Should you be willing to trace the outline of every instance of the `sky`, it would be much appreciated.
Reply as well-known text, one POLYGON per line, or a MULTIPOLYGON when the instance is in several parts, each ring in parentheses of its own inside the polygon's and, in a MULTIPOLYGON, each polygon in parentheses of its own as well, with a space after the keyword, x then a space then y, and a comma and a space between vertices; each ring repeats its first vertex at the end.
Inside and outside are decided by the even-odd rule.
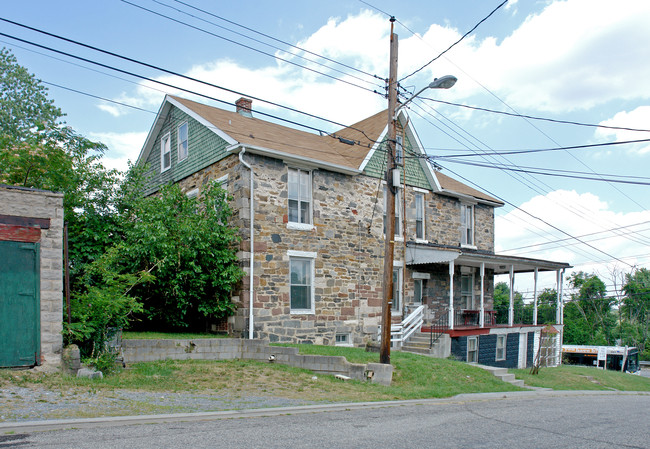
MULTIPOLYGON (((399 41, 398 76, 405 99, 437 77, 450 74, 459 79, 451 90, 427 90, 410 103, 409 116, 427 152, 446 174, 502 200, 506 206, 496 209, 496 253, 566 262, 575 267, 569 270, 598 274, 612 291, 621 273, 650 265, 649 142, 610 144, 650 138, 650 107, 650 1, 638 0, 509 1, 496 10, 502 0, 410 1, 405 2, 344 0, 306 1, 109 0, 99 2, 76 0, 35 0, 27 2, 4 2, 0 17, 125 57, 121 58, 0 20, 0 47, 8 47, 23 65, 49 87, 49 95, 66 114, 65 122, 82 135, 106 144, 105 164, 122 170, 136 160, 166 92, 227 109, 242 95, 255 97, 252 109, 330 132, 354 123, 387 107, 384 80, 388 76, 390 15, 399 41), (491 13, 490 17, 441 57, 437 57, 491 13), (465 108, 458 104, 508 113, 516 116, 465 108), (176 73, 207 82, 210 86, 181 78, 176 73), (317 118, 293 112, 278 105, 309 113, 317 118), (193 95, 180 89, 186 89, 210 98, 193 95)), ((516 277, 515 289, 531 297, 532 275, 516 277)), ((540 276, 538 288, 556 288, 554 274, 540 276)))

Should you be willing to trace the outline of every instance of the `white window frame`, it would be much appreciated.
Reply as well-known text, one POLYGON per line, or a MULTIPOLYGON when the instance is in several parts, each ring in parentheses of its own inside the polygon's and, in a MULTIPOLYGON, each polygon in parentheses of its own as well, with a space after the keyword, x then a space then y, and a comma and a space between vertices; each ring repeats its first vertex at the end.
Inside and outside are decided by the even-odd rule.
MULTIPOLYGON (((403 193, 401 188, 397 188, 395 195, 395 231, 394 238, 397 240, 402 241, 403 237, 402 230, 402 193, 403 193)), ((383 227, 383 233, 385 237, 386 231, 386 221, 387 213, 386 215, 387 207, 387 186, 384 182, 384 188, 383 192, 384 200, 383 227)))
POLYGON ((424 293, 423 295, 424 287, 424 280, 422 279, 417 279, 413 278, 414 286, 414 290, 413 303, 416 304, 420 305, 423 303, 423 299, 424 293))
POLYGON ((467 336, 467 363, 478 363, 479 355, 479 336, 467 336), (470 353, 475 354, 470 361, 470 353), (471 349, 471 345, 470 342, 473 342, 474 349, 471 349))
POLYGON ((347 347, 351 347, 353 346, 350 333, 338 333, 338 331, 335 335, 335 346, 347 347), (339 341, 339 337, 344 338, 345 341, 339 341))
POLYGON ((189 127, 188 122, 183 122, 178 126, 177 131, 177 146, 178 160, 179 162, 184 160, 188 157, 189 151, 189 127), (186 127, 186 138, 183 140, 181 140, 181 128, 186 127))
POLYGON ((160 154, 161 161, 161 173, 166 171, 171 168, 171 135, 168 131, 161 139, 161 149, 160 147, 161 155, 160 154), (169 154, 169 165, 165 166, 165 155, 169 154))
POLYGON ((425 212, 425 195, 422 193, 416 192, 414 197, 415 205, 415 231, 416 241, 425 241, 426 237, 426 230, 425 223, 426 225, 425 212), (418 235, 418 223, 421 223, 421 235, 418 235))
POLYGON ((460 284, 461 290, 461 308, 463 309, 476 310, 475 304, 474 291, 474 273, 462 273, 461 276, 461 280, 460 284), (468 278, 469 282, 469 291, 463 291, 463 280, 468 278))
POLYGON ((313 223, 313 206, 312 171, 298 168, 288 168, 287 177, 287 215, 288 219, 287 224, 287 229, 306 230, 310 230, 314 228, 313 223), (298 198, 291 198, 290 194, 289 179, 292 173, 296 174, 298 178, 298 198), (306 200, 301 197, 301 191, 300 187, 301 183, 301 178, 305 174, 308 178, 308 197, 306 200), (297 210, 298 216, 298 221, 291 221, 291 217, 289 201, 298 201, 298 206, 297 210), (301 210, 300 203, 303 202, 308 202, 307 222, 301 222, 301 210))
POLYGON ((507 334, 498 334, 496 342, 496 348, 495 361, 502 361, 506 360, 507 334))
POLYGON ((461 203, 460 206, 460 243, 462 247, 466 247, 475 248, 475 212, 473 204, 461 203))
POLYGON ((315 314, 315 266, 314 262, 318 253, 312 252, 290 250, 286 252, 289 259, 289 299, 290 313, 295 315, 300 314, 315 314), (309 264, 310 288, 309 287, 310 301, 309 308, 293 308, 291 305, 291 289, 292 285, 291 274, 291 265, 293 260, 298 261, 307 261, 309 264))

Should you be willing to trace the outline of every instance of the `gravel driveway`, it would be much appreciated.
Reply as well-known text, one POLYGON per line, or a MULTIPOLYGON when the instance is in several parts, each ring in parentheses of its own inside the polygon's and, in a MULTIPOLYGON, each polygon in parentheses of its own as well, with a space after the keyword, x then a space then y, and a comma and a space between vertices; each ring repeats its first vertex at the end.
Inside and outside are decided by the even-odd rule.
POLYGON ((162 393, 122 390, 96 390, 90 389, 86 391, 73 390, 58 392, 37 388, 12 387, 0 388, 0 422, 13 422, 106 416, 202 412, 227 410, 305 405, 318 403, 314 401, 262 396, 240 395, 241 396, 201 393, 162 393))

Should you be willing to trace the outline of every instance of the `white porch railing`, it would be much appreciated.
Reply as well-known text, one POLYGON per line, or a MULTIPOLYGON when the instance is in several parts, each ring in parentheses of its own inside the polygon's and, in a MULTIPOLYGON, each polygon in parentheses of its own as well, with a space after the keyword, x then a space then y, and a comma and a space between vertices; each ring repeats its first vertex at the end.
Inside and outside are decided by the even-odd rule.
MULTIPOLYGON (((424 310, 424 306, 419 306, 400 323, 391 325, 391 344, 395 344, 397 347, 401 347, 403 343, 407 341, 413 333, 421 329, 423 324, 424 310)), ((381 341, 381 324, 378 330, 378 341, 381 341)))

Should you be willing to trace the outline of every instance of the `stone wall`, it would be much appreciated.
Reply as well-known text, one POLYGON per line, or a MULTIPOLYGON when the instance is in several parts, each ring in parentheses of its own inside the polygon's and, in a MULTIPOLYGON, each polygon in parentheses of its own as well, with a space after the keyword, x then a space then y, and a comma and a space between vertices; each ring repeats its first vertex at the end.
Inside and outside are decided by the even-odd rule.
MULTIPOLYGON (((63 194, 37 190, 4 186, 0 186, 0 216, 6 216, 14 220, 33 219, 36 224, 42 220, 49 221, 48 225, 17 226, 36 232, 34 242, 40 245, 40 302, 41 362, 51 366, 59 366, 61 359, 62 344, 63 280, 63 194)), ((0 236, 1 240, 17 240, 6 226, 0 236)))
POLYGON ((255 360, 263 362, 284 364, 310 370, 316 373, 323 374, 342 375, 358 380, 369 380, 374 383, 390 385, 392 378, 393 367, 391 365, 375 363, 361 364, 354 364, 347 361, 345 357, 337 356, 303 355, 298 353, 298 349, 293 347, 270 347, 267 342, 259 340, 231 339, 195 339, 193 340, 122 340, 122 350, 125 363, 147 362, 170 359, 175 360, 231 360, 238 359, 255 360))
MULTIPOLYGON (((346 336, 348 343, 357 346, 375 338, 381 315, 384 243, 383 226, 384 215, 383 182, 379 179, 363 175, 351 176, 320 169, 288 165, 281 160, 247 153, 243 157, 254 169, 255 251, 254 264, 254 338, 267 338, 274 342, 308 342, 327 345, 335 344, 337 334, 346 336), (288 223, 288 168, 296 168, 311 172, 312 204, 312 226, 288 223), (290 304, 289 260, 297 255, 310 258, 313 262, 313 313, 293 313, 290 304)), ((236 315, 230 319, 230 331, 235 337, 248 334, 249 280, 250 171, 238 162, 238 155, 231 155, 181 181, 183 191, 199 189, 209 180, 227 176, 226 188, 232 197, 232 206, 235 211, 234 224, 239 228, 242 240, 238 255, 247 276, 241 283, 241 289, 233 293, 233 301, 239 306, 236 315)), ((410 268, 404 266, 405 241, 415 241, 415 193, 425 194, 425 238, 427 242, 459 247, 460 233, 460 202, 456 199, 407 186, 402 197, 405 237, 396 238, 394 258, 396 268, 400 268, 403 282, 402 305, 406 309, 413 303, 414 287, 410 268)), ((431 316, 441 313, 448 307, 448 281, 447 268, 443 266, 441 275, 426 282, 431 316)), ((492 208, 476 205, 476 241, 479 249, 493 250, 493 223, 492 208), (486 225, 478 224, 478 220, 491 220, 486 225)), ((491 277, 486 272, 486 307, 491 297, 491 277)), ((480 296, 480 277, 475 275, 475 290, 480 296)), ((403 315, 397 310, 393 319, 399 321, 403 315)), ((456 288, 460 297, 460 281, 456 288)))

